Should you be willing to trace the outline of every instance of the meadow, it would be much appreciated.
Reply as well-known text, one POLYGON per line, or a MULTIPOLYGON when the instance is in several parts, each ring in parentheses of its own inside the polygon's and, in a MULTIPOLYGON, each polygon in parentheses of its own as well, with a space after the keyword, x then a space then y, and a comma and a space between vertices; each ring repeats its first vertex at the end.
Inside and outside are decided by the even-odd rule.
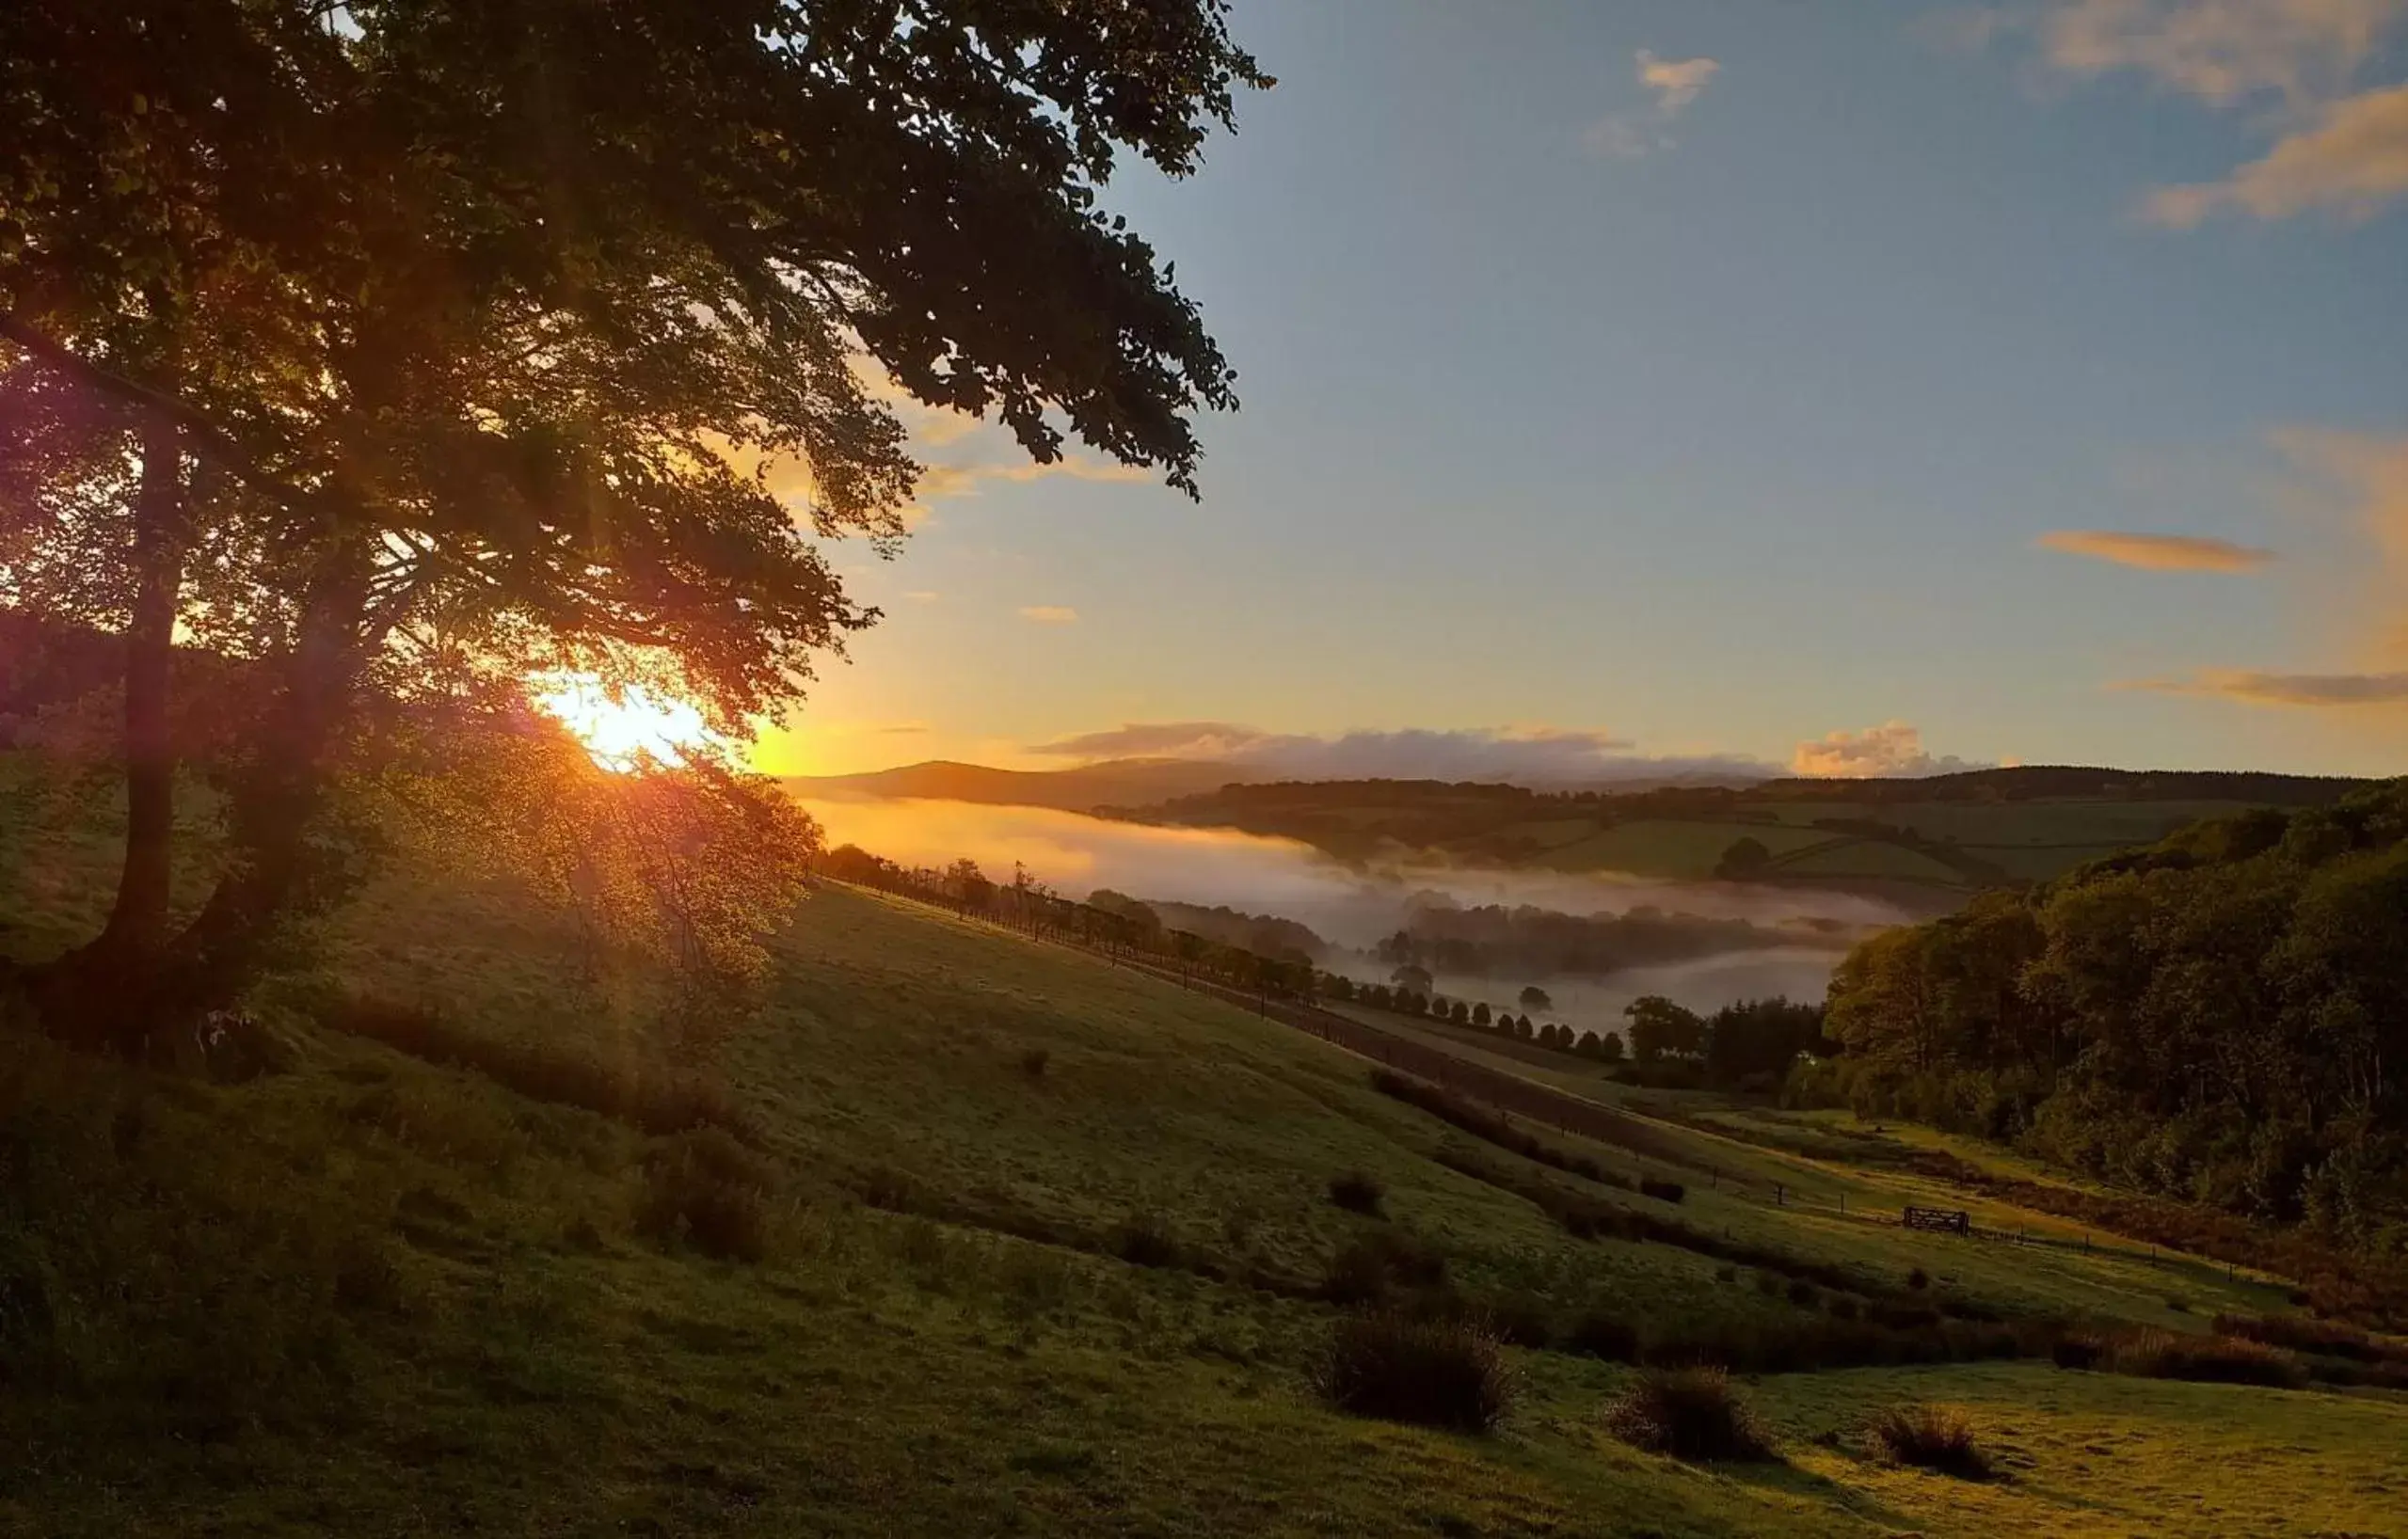
MULTIPOLYGON (((407 852, 254 1001, 257 1061, 237 1069, 139 1067, 69 1052, 12 1024, 0 1087, 0 1421, 17 1456, 0 1475, 0 1530, 47 1534, 321 1532, 1651 1534, 2398 1533, 2408 1507, 2408 1396, 2378 1389, 2192 1383, 2058 1368, 2047 1357, 1771 1372, 1742 1381, 1779 1455, 1765 1465, 1693 1465, 1623 1445, 1604 1413, 1640 1370, 1594 1353, 1601 1320, 1628 1332, 1624 1357, 1691 1343, 1778 1341, 1830 1329, 1840 1309, 1931 1307, 1966 1331, 2064 1320, 2203 1335, 2214 1313, 2282 1311, 2280 1283, 2165 1258, 1867 1159, 1823 1118, 1750 1131, 1739 1103, 1646 1118, 1645 1149, 1539 1130, 1604 1180, 1518 1153, 1376 1088, 1364 1060, 1276 1022, 1140 971, 873 894, 826 885, 775 938, 768 998, 704 1063, 678 1058, 649 1030, 650 982, 632 966, 581 970, 574 925, 508 887, 407 852), (1519 1393, 1492 1435, 1443 1432, 1341 1413, 1313 1388, 1348 1299, 1393 1285, 1491 1320, 1519 1393), (1864 1431, 1877 1412, 1910 1402, 1959 1408, 1998 1468, 1978 1484, 1886 1462, 1864 1431), (1907 1231, 1884 1219, 1918 1199, 1972 1209, 1977 1238, 1907 1231), (1581 1237, 1561 1220, 1570 1199, 1638 1227, 1581 1237), (1647 1179, 1685 1188, 1674 1203, 1632 1189, 1647 1179)), ((32 958, 71 941, 105 894, 109 830, 18 762, 0 782, 0 945, 32 958)))

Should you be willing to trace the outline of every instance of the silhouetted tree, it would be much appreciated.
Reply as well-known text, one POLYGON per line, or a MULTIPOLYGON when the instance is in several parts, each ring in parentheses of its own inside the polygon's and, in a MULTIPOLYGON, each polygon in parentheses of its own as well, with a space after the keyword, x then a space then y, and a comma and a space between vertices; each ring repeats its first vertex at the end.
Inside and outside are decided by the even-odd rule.
POLYGON ((1523 1011, 1550 1009, 1553 1006, 1553 1002, 1547 991, 1534 984, 1523 987, 1518 997, 1518 1004, 1523 1011))

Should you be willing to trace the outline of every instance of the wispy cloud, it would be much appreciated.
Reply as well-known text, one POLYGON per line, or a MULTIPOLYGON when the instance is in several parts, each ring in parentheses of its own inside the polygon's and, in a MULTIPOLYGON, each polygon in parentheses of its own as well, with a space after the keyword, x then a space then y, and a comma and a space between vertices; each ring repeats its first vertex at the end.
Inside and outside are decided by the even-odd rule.
POLYGON ((1707 56, 1668 60, 1642 48, 1635 56, 1636 82, 1653 97, 1651 106, 1610 114, 1592 122, 1582 134, 1583 146, 1592 153, 1616 158, 1634 158, 1674 147, 1669 129, 1674 119, 1698 100, 1720 70, 1719 62, 1707 56))
POLYGON ((1797 744, 1790 762, 1793 774, 1817 778, 1900 778, 1924 776, 1989 767, 1952 755, 1935 756, 1924 748, 1919 730, 1906 722, 1896 720, 1857 732, 1839 730, 1797 744))
POLYGON ((2323 108, 2310 126, 2282 137, 2265 157, 2243 166, 2220 182, 2157 188, 2144 202, 2144 217, 2169 228, 2191 229, 2221 212, 2237 212, 2268 221, 2319 210, 2351 222, 2372 217, 2396 199, 2408 196, 2408 84, 2352 96, 2323 108))
POLYGON ((2210 669, 2188 676, 2121 681, 2113 688, 2222 699, 2259 706, 2292 707, 2350 707, 2408 705, 2408 672, 2360 674, 2317 674, 2210 669))
POLYGON ((1517 783, 1535 785, 1589 785, 1622 780, 1707 777, 1732 779, 1762 778, 1773 771, 1758 761, 1730 755, 1651 756, 1632 753, 1633 743, 1599 731, 1545 727, 1356 731, 1329 735, 1277 733, 1229 721, 1133 722, 1032 746, 1033 754, 1086 761, 1125 757, 1176 757, 1233 763, 1290 779, 1392 778, 1517 783))
POLYGON ((1054 605, 1035 605, 1023 607, 1017 611, 1021 618, 1036 623, 1050 625, 1066 625, 1077 623, 1079 617, 1077 611, 1072 607, 1054 605))
POLYGON ((2272 551, 2209 537, 2100 531, 2056 531, 2042 534, 2035 543, 2042 548, 2086 557, 2144 570, 2237 573, 2256 570, 2274 559, 2272 551))
POLYGON ((2273 220, 2319 211, 2350 220, 2367 218, 2408 194, 2408 83, 2365 85, 2361 76, 2408 18, 2408 0, 2041 0, 2035 5, 1981 7, 1954 13, 1946 31, 1971 42, 2011 34, 2032 35, 2046 64, 2059 72, 2090 79, 2127 72, 2216 108, 2245 111, 2274 138, 2269 152, 2215 181, 2155 188, 2140 200, 2140 216, 2162 227, 2189 230, 2224 212, 2273 220))

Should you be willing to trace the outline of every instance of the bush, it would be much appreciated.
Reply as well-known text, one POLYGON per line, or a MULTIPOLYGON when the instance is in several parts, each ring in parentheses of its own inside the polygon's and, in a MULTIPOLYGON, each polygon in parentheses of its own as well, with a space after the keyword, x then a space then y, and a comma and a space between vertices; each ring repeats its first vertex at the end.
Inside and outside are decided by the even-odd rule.
POLYGON ((1685 1197, 1685 1188, 1682 1183, 1650 1177, 1640 1179, 1639 1190, 1643 1196, 1676 1204, 1682 1202, 1685 1197))
POLYGON ((1331 1200, 1341 1209, 1368 1216, 1377 1216, 1380 1214, 1384 1198, 1384 1187, 1377 1179, 1363 1171, 1352 1170, 1332 1178, 1328 1188, 1331 1200))
POLYGON ((1469 1311, 1468 1317, 1475 1325, 1485 1325, 1490 1334, 1503 1343, 1537 1350, 1547 1349, 1555 1344, 1555 1334, 1553 1314, 1543 1299, 1524 1293, 1494 1296, 1481 1301, 1469 1311))
POLYGON ((1822 1298, 1821 1291, 1813 1284, 1802 1278, 1791 1280, 1786 1289, 1786 1297, 1791 1304, 1803 1309, 1814 1309, 1820 1306, 1822 1298))
POLYGON ((1120 1259, 1132 1264, 1151 1268, 1172 1268, 1181 1264, 1183 1252, 1174 1237, 1171 1235, 1156 1214, 1136 1214, 1128 1216, 1111 1232, 1110 1245, 1111 1252, 1120 1259))
POLYGON ((1927 1289, 1930 1283, 1930 1277, 1922 1267, 1918 1266, 1908 1272, 1906 1284, 1910 1290, 1921 1291, 1927 1289))
POLYGON ((1494 1429, 1511 1406, 1515 1386, 1494 1338, 1476 1325, 1381 1312, 1342 1318, 1315 1373, 1315 1388, 1332 1405, 1352 1414, 1464 1432, 1484 1433, 1494 1429))
POLYGON ((1395 1290, 1428 1290, 1443 1286, 1446 1275, 1445 1257, 1414 1237, 1390 1230, 1360 1233, 1342 1245, 1331 1260, 1318 1292, 1323 1298, 1339 1304, 1359 1305, 1384 1302, 1395 1290))
POLYGON ((1732 1388, 1725 1372, 1712 1367, 1647 1371, 1636 1384, 1606 1410, 1607 1431, 1635 1447, 1689 1461, 1763 1461, 1773 1457, 1770 1444, 1759 1422, 1732 1388))
POLYGON ((2050 1344, 2051 1362, 2061 1369, 2087 1371, 2098 1366, 2107 1354, 2107 1344, 2097 1336, 2088 1334, 2073 1334, 2061 1337, 2050 1344))
POLYGON ((1993 1470, 1989 1460, 1977 1445, 1969 1421, 1959 1409, 1928 1404, 1890 1406, 1878 1414, 1869 1425, 1872 1437, 1893 1462, 1969 1480, 1986 1480, 1993 1470))
POLYGON ((1635 1363, 1640 1360, 1640 1337, 1635 1328, 1621 1320, 1592 1311, 1582 1316, 1573 1326, 1565 1343, 1571 1351, 1611 1361, 1635 1363))
POLYGON ((2112 1365, 2117 1372, 2147 1377, 2296 1388, 2305 1383, 2308 1375, 2297 1358, 2287 1351, 2254 1341, 2158 1330, 2140 1330, 2121 1338, 2112 1345, 2112 1365))
POLYGON ((720 1259, 758 1262, 767 1252, 766 1192, 771 1179, 759 1161, 724 1131, 715 1128, 680 1135, 646 1157, 647 1191, 638 1216, 641 1229, 663 1243, 684 1243, 699 1252, 720 1259))
POLYGON ((1019 1068, 1026 1076, 1032 1079, 1043 1078, 1046 1074, 1050 1060, 1050 1051, 1042 1047, 1029 1049, 1019 1058, 1019 1068))
POLYGON ((2218 1335, 2258 1341, 2268 1345, 2368 1364, 2388 1361, 2408 1363, 2408 1342, 2386 1341, 2354 1326, 2333 1321, 2287 1316, 2243 1316, 2218 1314, 2212 1325, 2218 1335))

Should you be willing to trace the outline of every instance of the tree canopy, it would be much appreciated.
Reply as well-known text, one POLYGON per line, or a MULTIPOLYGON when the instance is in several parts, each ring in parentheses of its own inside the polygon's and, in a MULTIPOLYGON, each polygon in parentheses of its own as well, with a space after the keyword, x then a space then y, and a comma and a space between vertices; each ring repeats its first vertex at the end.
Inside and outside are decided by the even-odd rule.
POLYGON ((183 996, 221 994, 255 965, 261 936, 315 879, 308 835, 359 731, 363 700, 484 702, 489 721, 536 667, 659 683, 726 727, 789 708, 821 658, 877 615, 850 599, 816 541, 855 533, 891 550, 917 478, 889 392, 1000 420, 1039 461, 1059 457, 1067 434, 1196 491, 1196 410, 1235 405, 1232 372, 1149 245, 1104 208, 1100 191, 1124 157, 1185 176, 1241 87, 1268 81, 1229 38, 1220 0, 1115 9, 920 0, 880 6, 771 0, 555 0, 502 8, 464 0, 23 2, 0 13, 0 366, 40 410, 8 414, 12 460, 42 468, 31 493, 0 500, 0 604, 125 619, 129 798, 163 847, 173 757, 157 712, 174 630, 251 664, 256 713, 225 770, 236 858, 200 914, 161 954, 183 996), (84 590, 42 578, 84 569, 84 590))

